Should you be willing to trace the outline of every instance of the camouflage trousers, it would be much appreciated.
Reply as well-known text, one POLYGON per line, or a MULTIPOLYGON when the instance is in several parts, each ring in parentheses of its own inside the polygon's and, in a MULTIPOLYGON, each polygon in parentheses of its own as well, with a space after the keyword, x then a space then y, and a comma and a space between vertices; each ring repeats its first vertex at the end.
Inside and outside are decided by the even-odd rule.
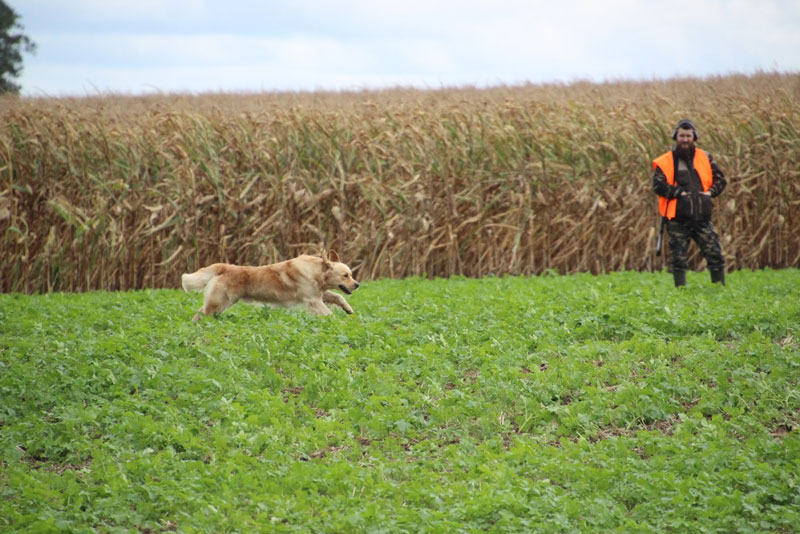
POLYGON ((709 271, 724 271, 724 260, 718 236, 710 220, 706 221, 689 221, 673 219, 667 222, 667 227, 671 259, 672 272, 686 271, 688 267, 688 247, 692 239, 697 243, 707 263, 709 271))

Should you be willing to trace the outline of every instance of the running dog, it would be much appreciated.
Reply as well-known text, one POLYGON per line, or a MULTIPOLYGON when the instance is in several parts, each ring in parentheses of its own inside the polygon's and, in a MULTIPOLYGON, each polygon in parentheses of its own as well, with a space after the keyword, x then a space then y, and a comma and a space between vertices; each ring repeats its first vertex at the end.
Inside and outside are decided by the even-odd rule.
POLYGON ((349 295, 360 286, 354 278, 350 268, 342 262, 335 251, 331 250, 321 256, 302 255, 296 258, 264 266, 255 267, 218 263, 202 268, 195 272, 182 274, 182 286, 185 291, 204 291, 203 305, 193 318, 193 322, 200 320, 202 316, 220 313, 240 300, 255 303, 261 303, 276 307, 303 307, 312 314, 327 315, 332 313, 326 303, 341 307, 347 314, 354 312, 343 296, 330 290, 337 289, 349 295))

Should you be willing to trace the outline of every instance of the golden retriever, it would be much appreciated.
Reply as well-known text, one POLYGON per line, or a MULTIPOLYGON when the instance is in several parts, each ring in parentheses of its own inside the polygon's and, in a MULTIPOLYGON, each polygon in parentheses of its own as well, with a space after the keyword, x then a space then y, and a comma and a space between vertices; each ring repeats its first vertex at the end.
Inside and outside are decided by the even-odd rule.
POLYGON ((195 272, 182 274, 182 286, 185 291, 204 291, 204 304, 191 321, 198 321, 203 315, 218 314, 240 300, 270 305, 276 307, 291 307, 304 306, 311 314, 328 315, 332 313, 325 303, 340 306, 347 314, 352 314, 353 310, 343 296, 329 290, 337 289, 349 295, 360 286, 354 278, 350 268, 341 262, 337 253, 332 250, 319 256, 304 255, 278 263, 255 267, 218 263, 202 268, 195 272))

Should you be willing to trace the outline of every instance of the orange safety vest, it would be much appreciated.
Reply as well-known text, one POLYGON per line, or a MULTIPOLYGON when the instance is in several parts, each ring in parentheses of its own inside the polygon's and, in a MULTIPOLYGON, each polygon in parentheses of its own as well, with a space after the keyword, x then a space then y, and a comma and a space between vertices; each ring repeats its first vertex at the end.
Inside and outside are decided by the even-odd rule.
MULTIPOLYGON (((694 169, 698 172, 702 185, 704 191, 708 191, 713 183, 712 171, 709 157, 705 151, 696 148, 693 163, 694 169)), ((675 185, 675 177, 673 155, 672 151, 668 151, 652 161, 653 169, 660 168, 666 177, 666 180, 669 185, 675 185)), ((677 199, 667 199, 666 197, 659 196, 659 212, 661 216, 671 220, 676 216, 677 199)))

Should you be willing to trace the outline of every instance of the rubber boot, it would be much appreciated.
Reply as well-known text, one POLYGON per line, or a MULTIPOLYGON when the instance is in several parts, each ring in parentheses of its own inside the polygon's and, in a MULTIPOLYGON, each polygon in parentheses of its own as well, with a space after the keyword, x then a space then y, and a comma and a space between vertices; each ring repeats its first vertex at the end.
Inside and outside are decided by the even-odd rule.
POLYGON ((686 271, 673 271, 674 283, 676 288, 686 285, 686 271))
POLYGON ((724 287, 725 283, 725 272, 723 268, 719 270, 710 270, 710 275, 712 283, 721 283, 724 287))

